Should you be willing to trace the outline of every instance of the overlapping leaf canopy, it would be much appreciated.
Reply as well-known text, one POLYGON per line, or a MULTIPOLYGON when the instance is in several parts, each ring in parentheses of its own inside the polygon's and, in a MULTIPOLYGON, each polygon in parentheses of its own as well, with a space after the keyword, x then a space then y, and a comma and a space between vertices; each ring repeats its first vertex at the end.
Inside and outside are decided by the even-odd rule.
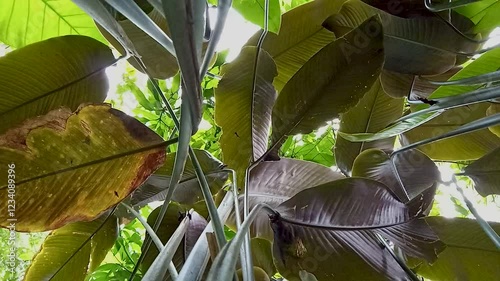
MULTIPOLYGON (((500 66, 498 49, 492 49, 475 59, 488 33, 500 24, 498 0, 479 1, 454 7, 455 3, 402 2, 400 11, 379 0, 303 1, 269 1, 268 12, 264 1, 232 0, 232 7, 252 22, 264 27, 263 15, 268 15, 268 32, 259 51, 257 44, 262 32, 254 34, 236 60, 212 70, 211 91, 203 91, 201 65, 208 65, 212 54, 203 59, 204 46, 215 43, 219 29, 211 30, 205 2, 138 1, 119 6, 117 1, 75 1, 103 25, 96 29, 91 18, 74 5, 62 6, 63 1, 7 2, 0 14, 0 41, 18 49, 0 59, 0 92, 4 101, 0 106, 0 165, 16 164, 16 231, 52 231, 27 273, 25 280, 84 278, 98 266, 115 240, 117 218, 108 212, 125 199, 137 207, 165 199, 175 184, 171 205, 158 208, 147 218, 152 225, 163 207, 166 215, 159 223, 158 237, 169 247, 170 236, 183 246, 168 253, 181 276, 207 274, 209 280, 232 280, 246 232, 250 231, 254 266, 238 270, 236 274, 255 273, 256 279, 269 280, 277 271, 289 280, 402 280, 411 275, 408 266, 419 275, 436 280, 492 280, 498 276, 498 251, 473 220, 428 217, 440 179, 435 161, 468 161, 460 175, 473 179, 475 189, 483 196, 499 194, 499 126, 495 123, 449 138, 439 136, 484 117, 499 118, 498 96, 483 97, 496 91, 500 66), (178 126, 179 145, 166 155, 164 147, 178 140, 166 141, 138 121, 102 103, 108 88, 104 70, 116 61, 104 38, 120 51, 131 51, 130 64, 151 75, 149 83, 155 90, 155 105, 135 89, 140 106, 159 112, 163 84, 153 80, 173 77, 181 99, 181 119, 171 122, 178 126), (297 141, 328 124, 336 167, 282 157, 279 152, 284 141, 297 141), (190 138, 207 111, 214 112, 214 131, 221 133, 220 144, 221 162, 206 151, 190 149, 190 138), (232 183, 239 186, 238 209, 233 211, 227 223, 238 233, 226 244, 211 195, 219 203, 232 183), (249 209, 253 209, 242 228, 237 229, 236 214, 242 214, 246 196, 249 209), (210 270, 202 271, 209 245, 213 260, 210 270), (201 235, 204 229, 214 229, 218 242, 201 235), (229 182, 226 167, 236 170, 237 182, 229 182), (433 142, 408 150, 404 147, 434 138, 433 142), (29 10, 27 20, 20 16, 31 4, 45 9, 29 10), (173 235, 184 224, 186 234, 173 235), (207 205, 213 224, 207 223, 207 205), (296 7, 282 15, 281 9, 296 7), (448 86, 443 80, 455 81, 448 86), (193 207, 197 212, 185 213, 193 207)), ((145 244, 140 262, 143 270, 158 268, 157 252, 148 252, 145 244)), ((8 204, 0 203, 0 225, 6 228, 13 213, 8 204)), ((0 179, 0 196, 12 199, 12 178, 0 179)), ((208 1, 218 7, 217 23, 223 23, 230 1, 208 1)), ((167 279, 168 275, 148 271, 145 278, 167 279)), ((229 193, 219 208, 228 210, 229 193)), ((176 135, 176 130, 160 135, 176 135)))

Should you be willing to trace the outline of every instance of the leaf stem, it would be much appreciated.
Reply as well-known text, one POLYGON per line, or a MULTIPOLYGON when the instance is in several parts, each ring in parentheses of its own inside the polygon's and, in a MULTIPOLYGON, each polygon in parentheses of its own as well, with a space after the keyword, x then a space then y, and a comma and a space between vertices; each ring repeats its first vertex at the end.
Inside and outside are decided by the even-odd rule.
MULTIPOLYGON (((128 205, 122 202, 121 204, 133 214, 141 223, 145 228, 150 237, 157 247, 159 252, 163 251, 164 246, 160 239, 151 227, 138 212, 128 205)), ((172 261, 168 264, 168 270, 173 280, 177 279, 178 273, 172 261)))
MULTIPOLYGON (((168 268, 170 267, 165 268, 165 264, 170 264, 174 255, 176 251, 183 239, 187 230, 188 226, 189 216, 186 216, 181 222, 175 231, 167 242, 164 248, 160 252, 153 262, 148 270, 144 276, 142 280, 145 281, 151 281, 162 280, 165 275, 168 268)), ((175 279, 173 275, 171 279, 175 279)), ((190 209, 189 213, 193 212, 190 209)))
MULTIPOLYGON (((207 205, 213 228, 217 238, 218 243, 220 243, 221 248, 226 242, 222 223, 217 213, 217 208, 215 207, 215 203, 211 195, 208 183, 202 170, 201 166, 194 153, 194 152, 190 145, 188 152, 195 170, 197 178, 198 178, 205 201, 207 205)), ((145 65, 140 58, 135 58, 143 72, 148 76, 150 82, 152 83, 154 91, 160 96, 167 110, 173 121, 176 128, 180 131, 180 123, 172 107, 156 81, 147 70, 145 65)), ((135 267, 132 275, 131 276, 131 281, 137 271, 139 265, 142 261, 142 257, 146 255, 142 255, 135 267)), ((150 249, 151 240, 147 239, 144 241, 145 253, 150 249)), ((169 202, 165 201, 164 205, 168 206, 169 202)), ((159 215, 157 219, 163 219, 159 215)))
POLYGON ((473 215, 478 223, 485 233, 488 236, 498 249, 500 249, 500 238, 499 236, 488 223, 488 222, 481 217, 475 208, 473 204, 466 196, 463 190, 459 185, 455 176, 453 176, 452 181, 455 187, 462 196, 465 203, 469 210, 473 215))
POLYGON ((376 236, 381 244, 381 247, 386 249, 401 267, 407 274, 409 278, 413 281, 421 281, 416 275, 406 264, 393 250, 383 237, 377 233, 375 233, 376 236))
POLYGON ((207 72, 210 63, 215 53, 215 48, 216 48, 222 34, 225 24, 228 12, 231 6, 232 0, 219 0, 217 8, 217 20, 208 45, 200 70, 200 79, 204 77, 207 72))
POLYGON ((160 252, 162 250, 164 246, 160 239, 156 234, 149 224, 144 219, 140 214, 127 204, 123 203, 119 203, 122 205, 134 215, 141 223, 145 228, 146 231, 149 235, 157 247, 160 252))
MULTIPOLYGON (((275 213, 271 207, 264 203, 258 203, 252 210, 249 214, 248 218, 242 224, 240 229, 234 238, 227 244, 223 247, 215 259, 207 277, 207 281, 229 281, 233 278, 234 274, 234 268, 236 264, 237 258, 237 251, 241 246, 244 241, 245 235, 247 237, 250 226, 258 215, 260 210, 263 209, 269 212, 275 213)), ((253 276, 253 270, 251 270, 253 276)))

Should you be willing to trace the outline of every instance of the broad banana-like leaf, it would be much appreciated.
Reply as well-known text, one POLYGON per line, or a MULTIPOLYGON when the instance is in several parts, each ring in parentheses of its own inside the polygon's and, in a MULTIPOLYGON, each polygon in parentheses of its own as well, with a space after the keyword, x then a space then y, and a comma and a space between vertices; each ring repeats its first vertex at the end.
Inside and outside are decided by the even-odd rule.
POLYGON ((407 97, 412 91, 412 87, 415 79, 416 79, 415 75, 409 74, 403 74, 387 70, 383 70, 380 76, 380 80, 384 91, 390 96, 396 98, 400 98, 407 97))
MULTIPOLYGON (((207 221, 195 211, 190 216, 187 230, 182 243, 182 246, 178 248, 174 256, 173 261, 174 264, 179 271, 183 266, 186 259, 196 242, 207 225, 207 221)), ((167 212, 163 219, 157 232, 157 235, 164 244, 168 241, 179 225, 181 220, 189 210, 190 208, 175 202, 171 202, 168 207, 167 212)), ((141 267, 145 273, 158 255, 159 251, 156 247, 151 247, 144 258, 141 267)), ((153 225, 159 213, 160 208, 155 208, 148 218, 148 224, 153 225)), ((172 280, 169 274, 167 272, 166 280, 172 280)))
POLYGON ((55 37, 67 35, 80 35, 92 37, 106 44, 106 42, 97 29, 91 17, 84 12, 75 4, 68 0, 51 1, 47 0, 29 0, 25 1, 7 0, 3 0, 0 12, 0 42, 15 48, 20 48, 33 43, 55 37))
MULTIPOLYGON (((158 169, 155 173, 148 178, 145 183, 138 188, 131 196, 131 204, 135 206, 142 206, 151 202, 164 200, 169 188, 170 180, 173 170, 176 153, 171 153, 166 155, 166 159, 164 165, 158 169)), ((188 159, 182 177, 173 194, 172 200, 182 204, 193 204, 203 199, 203 195, 192 164, 190 159, 188 159)), ((221 190, 228 177, 228 173, 223 171, 224 164, 207 152, 203 150, 193 150, 202 168, 205 173, 212 192, 214 194, 221 190)))
POLYGON ((2 99, 0 106, 0 133, 4 133, 7 129, 17 125, 27 118, 43 115, 52 110, 62 106, 66 106, 74 110, 82 103, 87 102, 99 103, 104 101, 108 90, 108 83, 104 68, 112 65, 115 61, 111 51, 106 45, 94 39, 84 36, 71 35, 50 39, 27 46, 11 52, 0 58, 0 95, 2 99))
MULTIPOLYGON (((410 96, 413 100, 421 98, 427 98, 439 87, 429 83, 425 80, 411 74, 403 74, 387 70, 383 70, 380 77, 383 89, 389 96, 396 98, 401 98, 410 96)), ((455 67, 442 74, 433 76, 428 78, 437 81, 445 81, 458 72, 462 68, 458 67, 455 67)))
MULTIPOLYGON (((276 207, 302 190, 334 180, 344 178, 342 174, 338 173, 327 167, 311 162, 299 160, 282 158, 278 161, 268 162, 263 162, 256 166, 251 172, 248 190, 249 202, 249 209, 253 209, 253 207, 259 203, 265 203, 272 207, 276 207)), ((272 241, 273 238, 272 230, 269 226, 269 219, 267 215, 263 213, 258 215, 251 227, 250 232, 252 236, 262 237, 272 241)), ((233 211, 228 220, 228 225, 235 230, 235 215, 233 211)), ((241 196, 239 200, 240 213, 243 214, 243 199, 241 196)))
MULTIPOLYGON (((426 145, 420 146, 419 149, 433 160, 442 160, 455 161, 474 160, 479 158, 491 151, 500 146, 500 138, 495 135, 486 128, 481 130, 447 139, 442 140, 426 145)), ((422 140, 437 136, 455 129, 463 125, 478 119, 485 117, 485 113, 489 105, 482 103, 448 110, 444 112, 438 117, 407 132, 402 135, 402 142, 403 146, 422 140)))
MULTIPOLYGON (((340 125, 339 131, 346 133, 367 133, 378 132, 402 115, 403 111, 403 99, 395 99, 388 96, 382 88, 380 82, 375 82, 372 88, 359 102, 358 104, 342 115, 340 125)), ((367 143, 351 142, 339 136, 336 140, 334 152, 336 159, 337 166, 346 174, 350 174, 355 158, 364 150, 372 148, 378 148, 388 150, 392 150, 394 146, 395 137, 385 139, 367 143)))
POLYGON ((475 184, 474 187, 477 191, 477 192, 483 196, 494 194, 500 194, 500 185, 498 184, 500 181, 500 148, 497 148, 469 165, 464 169, 464 174, 472 178, 475 184))
MULTIPOLYGON (((150 75, 155 78, 160 79, 166 79, 175 75, 179 68, 175 57, 163 47, 155 40, 129 20, 123 17, 117 16, 116 18, 127 36, 133 42, 135 49, 140 56, 150 75)), ((155 24, 158 25, 165 34, 170 35, 170 31, 165 19, 161 14, 161 13, 155 10, 145 1, 142 6, 141 6, 155 24)), ((121 44, 109 33, 104 28, 99 25, 97 25, 100 31, 107 40, 121 53, 125 53, 125 51, 121 44)), ((135 58, 128 58, 128 62, 138 70, 143 72, 142 68, 135 58)))
MULTIPOLYGON (((456 80, 473 77, 491 72, 496 71, 500 68, 500 49, 493 49, 483 54, 478 58, 472 61, 464 67, 464 68, 447 80, 451 81, 456 80)), ((479 84, 477 85, 458 85, 442 86, 436 89, 428 98, 440 98, 455 95, 457 95, 472 91, 482 86, 479 84)), ((431 79, 439 81, 443 79, 433 78, 431 79)))
POLYGON ((223 132, 220 141, 224 161, 228 166, 236 171, 238 178, 238 186, 243 188, 246 167, 261 157, 267 150, 272 109, 277 94, 272 84, 273 78, 277 75, 275 63, 266 51, 262 50, 259 55, 258 69, 254 69, 255 58, 257 53, 257 47, 244 47, 237 59, 221 67, 221 73, 223 77, 220 81, 215 93, 216 104, 215 109, 215 121, 222 128, 223 132), (256 75, 256 80, 254 85, 254 75, 256 75))
POLYGON ((280 1, 278 0, 233 0, 232 7, 237 11, 247 20, 261 27, 264 27, 264 22, 266 2, 269 1, 268 14, 268 30, 276 34, 280 31, 281 18, 280 1))
MULTIPOLYGON (((17 231, 44 231, 61 227, 70 222, 83 221, 90 221, 125 198, 162 164, 165 158, 165 148, 157 145, 164 143, 162 139, 143 124, 108 105, 88 105, 80 108, 74 113, 66 107, 52 111, 46 115, 27 120, 19 127, 8 131, 0 137, 0 162, 2 166, 15 165, 15 195, 16 205, 15 216, 17 220, 16 227, 17 231), (127 155, 125 154, 139 149, 146 150, 127 155), (83 167, 71 168, 85 163, 83 167), (116 157, 107 159, 100 161, 105 157, 116 157)), ((3 227, 8 225, 9 214, 7 201, 0 202, 0 210, 4 211, 0 216, 0 222, 3 227)), ((0 195, 7 197, 9 193, 7 176, 0 180, 0 195)))
MULTIPOLYGON (((275 61, 278 71, 278 75, 273 83, 277 90, 280 92, 284 86, 297 71, 315 54, 325 46, 333 41, 335 37, 333 33, 322 27, 323 21, 329 16, 339 10, 344 0, 335 1, 321 0, 316 0, 297 7, 283 14, 279 34, 269 33, 267 34, 262 46, 272 57, 275 61)), ((256 46, 260 36, 261 32, 258 32, 250 38, 246 45, 256 46)))
POLYGON ((414 219, 406 206, 395 198, 382 183, 362 178, 346 178, 304 190, 274 209, 279 213, 271 216, 271 223, 274 233, 273 253, 278 270, 287 280, 299 280, 299 270, 305 270, 315 275, 318 280, 404 280, 405 274, 402 269, 377 239, 376 233, 388 239, 408 254, 432 261, 436 259, 436 253, 442 250, 442 245, 423 219, 414 219))
POLYGON ((475 32, 483 34, 486 36, 494 29, 498 27, 499 21, 497 16, 500 11, 500 2, 497 0, 486 0, 484 1, 478 1, 462 7, 457 8, 456 11, 461 14, 467 17, 477 24, 474 29, 475 32))
POLYGON ((436 75, 446 72, 456 64, 458 53, 471 53, 478 49, 479 45, 461 36, 442 20, 432 17, 418 17, 406 19, 394 16, 370 6, 358 0, 350 0, 345 2, 339 14, 332 16, 325 21, 325 27, 335 32, 336 36, 341 36, 359 25, 367 19, 375 15, 379 16, 382 23, 384 35, 385 61, 384 68, 388 70, 406 74, 425 75, 436 75))
POLYGON ((435 17, 435 14, 427 9, 425 6, 425 2, 421 1, 402 1, 398 3, 392 2, 390 3, 386 1, 382 0, 364 0, 363 2, 368 4, 371 6, 384 11, 390 14, 403 18, 409 18, 418 16, 421 17, 435 17))
POLYGON ((382 42, 383 37, 381 25, 376 18, 370 18, 356 29, 326 46, 312 57, 293 77, 285 86, 279 95, 273 110, 272 121, 272 146, 276 151, 287 136, 302 133, 308 133, 345 112, 358 103, 358 102, 377 80, 383 63, 384 54, 382 42), (367 33, 372 36, 361 46, 357 40, 360 33, 367 33))
POLYGON ((411 113, 402 117, 394 122, 398 122, 406 119, 410 119, 416 116, 425 114, 431 112, 435 112, 448 110, 454 108, 463 107, 484 102, 487 102, 491 100, 500 99, 500 86, 491 86, 466 93, 456 96, 445 97, 432 101, 435 103, 430 106, 411 113))
POLYGON ((382 150, 374 149, 369 149, 361 153, 354 162, 352 176, 370 178, 378 181, 386 185, 397 197, 402 202, 407 203, 413 200, 418 202, 418 206, 411 206, 417 209, 411 210, 412 214, 417 215, 427 210, 431 205, 440 176, 437 166, 426 155, 415 149, 396 154, 392 158, 382 150))
MULTIPOLYGON (((427 217, 426 221, 446 246, 443 252, 438 255, 438 259, 432 264, 421 261, 414 262, 415 270, 419 275, 432 280, 468 280, 472 281, 493 280, 497 279, 500 274, 500 267, 497 266, 500 262, 500 252, 486 235, 477 222, 471 219, 459 218, 427 217)), ((500 223, 490 223, 494 230, 500 234, 500 223)))
POLYGON ((116 216, 105 213, 96 220, 89 222, 79 222, 68 224, 50 233, 43 243, 40 250, 34 257, 27 271, 23 280, 28 281, 50 280, 57 281, 73 280, 77 281, 81 281, 85 280, 86 275, 94 271, 104 259, 107 253, 114 243, 118 234, 118 221, 116 216))
MULTIPOLYGON (((441 112, 455 108, 468 109, 465 106, 481 103, 500 98, 500 86, 491 86, 456 96, 444 97, 433 101, 433 104, 429 107, 416 106, 412 107, 413 112, 403 116, 395 121, 392 125, 376 133, 358 133, 348 134, 343 132, 339 132, 340 135, 347 139, 355 141, 370 140, 376 140, 398 132, 402 133, 410 129, 418 129, 418 125, 428 121, 441 114, 441 112)), ((461 112, 462 116, 452 116, 455 118, 468 118, 468 115, 461 112)), ((489 107, 486 115, 496 114, 489 107)), ((493 128, 496 126, 493 126, 489 129, 493 128)))

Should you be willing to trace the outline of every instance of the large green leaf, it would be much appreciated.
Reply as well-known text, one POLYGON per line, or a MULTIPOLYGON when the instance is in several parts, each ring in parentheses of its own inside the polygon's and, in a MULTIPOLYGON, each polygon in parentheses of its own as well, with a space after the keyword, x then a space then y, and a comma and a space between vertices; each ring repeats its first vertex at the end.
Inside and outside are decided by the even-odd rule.
POLYGON ((426 211, 431 204, 433 199, 437 184, 440 179, 440 173, 434 162, 425 155, 417 150, 411 150, 396 154, 391 159, 389 155, 382 151, 377 149, 370 149, 361 153, 354 162, 352 174, 353 176, 370 178, 378 181, 386 185, 398 198, 402 202, 408 203, 413 200, 417 204, 411 205, 413 214, 419 214, 426 211))
POLYGON ((464 169, 464 173, 471 178, 472 178, 475 184, 474 186, 478 193, 484 196, 492 194, 500 194, 500 185, 498 184, 500 181, 500 148, 497 148, 469 165, 464 169))
MULTIPOLYGON (((335 38, 334 34, 323 28, 322 24, 325 19, 339 9, 343 1, 316 0, 291 10, 284 14, 283 13, 281 26, 279 34, 269 33, 265 39, 262 46, 274 59, 278 70, 278 75, 273 83, 278 91, 281 91, 288 80, 315 54, 335 38)), ((256 46, 261 33, 257 32, 246 44, 256 46)))
POLYGON ((406 74, 433 75, 444 73, 455 65, 457 58, 457 53, 462 52, 469 53, 475 51, 480 45, 461 36, 442 20, 432 17, 417 17, 406 19, 397 17, 368 5, 358 0, 350 0, 343 5, 340 14, 331 16, 325 23, 326 27, 335 32, 339 37, 357 26, 367 19, 375 15, 380 16, 382 22, 384 35, 385 59, 384 69, 406 74))
MULTIPOLYGON (((496 71, 500 68, 500 49, 497 48, 489 51, 483 54, 478 58, 474 60, 470 63, 466 65, 463 69, 448 79, 451 80, 457 80, 472 77, 479 75, 484 74, 491 72, 496 71)), ((457 95, 475 90, 481 86, 481 84, 477 85, 460 85, 442 86, 435 90, 429 98, 440 98, 455 95, 457 95)), ((441 80, 439 79, 433 79, 434 80, 441 80)))
MULTIPOLYGON (((438 87, 437 85, 433 85, 429 83, 424 79, 411 74, 403 74, 386 70, 382 70, 380 78, 384 90, 387 94, 395 98, 401 98, 410 96, 411 99, 426 98, 430 96, 438 87)), ((460 67, 455 67, 442 74, 433 76, 432 75, 432 80, 440 81, 447 80, 461 69, 460 67)))
POLYGON ((381 31, 380 23, 374 18, 370 18, 358 28, 324 47, 321 51, 316 54, 302 67, 285 86, 279 96, 273 109, 272 128, 272 144, 277 150, 288 135, 292 135, 300 133, 308 133, 345 112, 358 103, 359 99, 369 90, 377 79, 382 67, 384 55, 382 43, 383 33, 379 32, 363 45, 359 45, 357 41, 358 32, 364 32, 372 28, 377 28, 381 31))
POLYGON ((497 0, 481 0, 463 7, 457 8, 456 11, 472 20, 476 25, 474 29, 475 33, 481 33, 485 37, 494 29, 498 26, 500 22, 498 16, 500 12, 500 2, 497 0))
MULTIPOLYGON (((169 188, 171 176, 173 170, 176 153, 171 153, 166 155, 166 159, 164 165, 159 168, 156 172, 147 179, 145 183, 138 188, 131 196, 131 204, 135 206, 141 206, 154 201, 160 201, 164 200, 169 188)), ((172 200, 184 204, 191 205, 203 199, 201 190, 191 159, 188 159, 182 177, 175 190, 172 196, 172 200)), ((204 150, 193 150, 205 174, 213 194, 219 192, 222 188, 228 177, 228 173, 223 171, 224 166, 220 161, 204 150)))
POLYGON ((278 0, 233 0, 232 3, 232 7, 237 11, 247 20, 264 28, 265 6, 265 1, 269 1, 269 5, 268 14, 269 12, 268 21, 269 25, 268 26, 269 31, 277 34, 280 29, 281 20, 280 1, 278 0))
MULTIPOLYGON (((265 203, 272 207, 277 207, 279 204, 305 189, 334 180, 344 178, 342 174, 338 173, 327 167, 311 162, 299 160, 282 158, 278 161, 268 162, 262 162, 251 171, 248 191, 249 201, 249 209, 251 209, 259 203, 265 203)), ((251 236, 262 237, 271 240, 273 239, 272 231, 269 226, 269 219, 266 213, 262 213, 257 216, 250 229, 251 236)), ((228 220, 228 225, 235 229, 235 216, 234 211, 228 220)), ((240 197, 240 213, 243 213, 243 198, 240 197)))
POLYGON ((0 59, 0 95, 2 99, 0 106, 0 133, 4 132, 9 128, 17 125, 24 120, 28 118, 45 114, 51 110, 63 106, 67 106, 74 110, 82 103, 87 102, 101 103, 105 99, 108 89, 108 84, 104 69, 114 63, 114 58, 109 48, 100 42, 86 36, 66 36, 50 39, 27 46, 9 53, 0 59))
POLYGON ((246 168, 264 154, 267 149, 271 117, 272 107, 276 98, 276 92, 272 84, 273 78, 277 75, 275 63, 266 51, 261 51, 259 57, 258 68, 254 70, 254 65, 257 48, 253 47, 244 47, 238 58, 229 64, 222 66, 221 72, 223 76, 215 92, 215 122, 222 128, 223 132, 220 141, 224 162, 237 172, 239 187, 243 186, 246 168), (256 79, 254 84, 254 74, 256 79))
MULTIPOLYGON (((346 133, 367 133, 376 132, 384 128, 390 123, 402 115, 403 111, 403 99, 393 99, 385 93, 381 86, 380 82, 376 82, 368 93, 360 100, 358 104, 342 115, 339 131, 346 133)), ((354 143, 344 139, 340 134, 335 143, 335 154, 337 166, 345 173, 349 174, 355 159, 362 151, 372 148, 377 148, 389 150, 393 150, 395 138, 394 137, 382 140, 366 143, 354 143)))
POLYGON ((83 35, 92 37, 105 43, 106 42, 97 29, 91 17, 84 12, 70 0, 27 0, 23 1, 9 0, 2 0, 0 12, 0 41, 14 48, 19 48, 36 42, 55 37, 66 35, 83 35))
MULTIPOLYGON (((420 150, 434 160, 448 160, 452 161, 457 160, 473 160, 481 157, 499 146, 500 144, 499 138, 487 129, 483 129, 478 131, 439 141, 419 147, 420 150)), ((410 144, 422 140, 437 136, 457 128, 465 124, 484 117, 489 104, 475 104, 467 107, 463 107, 447 110, 438 117, 407 132, 402 135, 402 141, 403 145, 410 144)))
POLYGON ((118 234, 118 219, 114 216, 109 216, 109 213, 105 213, 99 218, 90 222, 78 222, 69 224, 50 233, 43 243, 39 252, 35 255, 29 268, 27 269, 24 280, 29 281, 51 280, 56 281, 64 281, 68 280, 83 281, 88 273, 92 273, 103 260, 109 250, 113 246, 118 234))
MULTIPOLYGON (((150 146, 161 144, 162 139, 140 122, 107 105, 88 105, 73 113, 67 108, 51 111, 46 115, 27 120, 21 127, 10 130, 0 136, 0 164, 5 167, 9 164, 15 165, 15 195, 16 205, 15 216, 17 220, 16 227, 17 231, 43 231, 57 228, 74 221, 90 221, 109 208, 122 200, 134 190, 153 172, 162 164, 165 158, 165 147, 159 147, 102 162, 98 160, 150 146), (58 171, 84 164, 88 165, 62 173, 58 171)), ((3 227, 8 225, 9 214, 7 200, 0 202, 0 222, 3 227)), ((0 180, 0 195, 7 198, 9 191, 6 177, 0 180)))
POLYGON ((346 178, 304 190, 275 208, 278 214, 271 216, 271 223, 274 233, 274 248, 275 262, 280 273, 289 280, 298 280, 299 270, 306 270, 315 275, 318 280, 403 280, 406 274, 385 248, 380 247, 376 234, 384 236, 410 255, 424 258, 433 261, 442 246, 424 220, 412 218, 407 207, 393 196, 384 185, 376 181, 360 178, 346 178))
MULTIPOLYGON (((437 256, 439 257, 434 263, 430 264, 423 262, 415 268, 416 272, 423 277, 433 280, 465 280, 472 281, 495 280, 500 276, 500 252, 486 235, 476 221, 469 219, 458 218, 448 219, 440 217, 427 217, 426 221, 436 233, 440 239, 446 246, 445 250, 437 256)), ((500 234, 500 224, 496 223, 489 223, 495 231, 500 234)))
MULTIPOLYGON (((135 49, 140 56, 150 75, 155 78, 162 79, 170 78, 176 74, 179 68, 175 57, 162 46, 159 43, 129 20, 125 18, 117 16, 118 23, 123 29, 128 38, 133 42, 135 49)), ((156 24, 168 35, 170 34, 169 28, 165 19, 158 11, 154 10, 148 12, 148 9, 145 9, 152 21, 156 24)), ((99 29, 105 38, 120 52, 124 54, 125 51, 121 44, 110 34, 102 27, 98 25, 99 29)), ((144 71, 135 58, 128 58, 128 62, 137 69, 142 72, 144 71)))

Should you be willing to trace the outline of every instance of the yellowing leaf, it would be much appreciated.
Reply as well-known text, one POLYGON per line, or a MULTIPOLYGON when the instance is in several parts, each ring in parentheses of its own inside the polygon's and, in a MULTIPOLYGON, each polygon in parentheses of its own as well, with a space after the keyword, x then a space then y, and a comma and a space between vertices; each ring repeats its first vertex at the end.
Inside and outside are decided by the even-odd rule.
MULTIPOLYGON (((165 156, 165 148, 157 148, 102 162, 97 161, 103 158, 161 143, 162 139, 138 121, 107 105, 88 105, 73 113, 66 108, 51 111, 46 115, 28 120, 19 128, 12 129, 0 136, 0 165, 6 168, 8 164, 15 164, 15 193, 16 207, 15 212, 8 212, 7 200, 0 201, 0 224, 4 227, 8 225, 7 219, 13 218, 17 219, 16 227, 17 231, 43 231, 58 228, 70 222, 92 220, 104 211, 119 202, 134 190, 153 172, 163 163, 165 156), (59 173, 60 170, 91 162, 96 161, 91 165, 59 173)), ((7 176, 0 179, 0 195, 7 199, 9 194, 7 176)))

